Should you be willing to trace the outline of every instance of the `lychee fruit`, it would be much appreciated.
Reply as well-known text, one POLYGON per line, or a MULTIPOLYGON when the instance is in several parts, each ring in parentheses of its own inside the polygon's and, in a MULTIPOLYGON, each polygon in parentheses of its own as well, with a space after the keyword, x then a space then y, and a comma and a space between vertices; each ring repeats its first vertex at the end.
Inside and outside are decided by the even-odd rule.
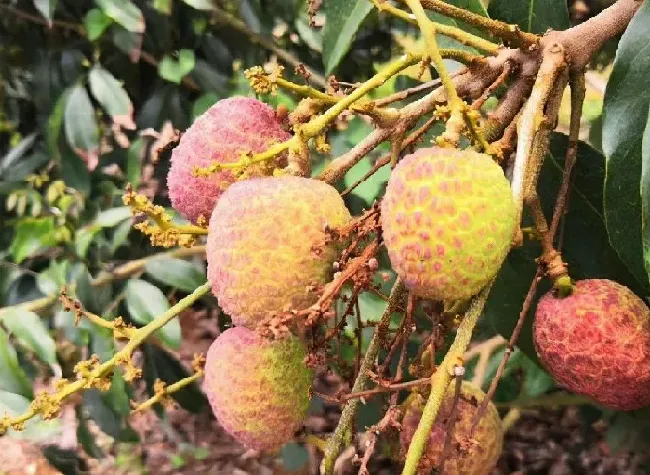
POLYGON ((501 168, 487 155, 468 150, 433 147, 419 150, 401 159, 391 174, 381 208, 381 219, 385 243, 392 266, 410 291, 423 298, 441 300, 457 300, 472 297, 495 276, 508 253, 517 228, 516 209, 509 184, 501 168))
POLYGON ((574 393, 589 397, 606 407, 618 410, 634 410, 650 404, 650 310, 643 301, 628 288, 608 279, 586 279, 576 281, 572 294, 563 298, 555 297, 551 291, 543 296, 538 303, 533 328, 534 343, 541 362, 560 385, 574 393))
MULTIPOLYGON (((467 381, 463 381, 454 413, 455 421, 453 425, 449 448, 444 463, 444 473, 448 475, 478 475, 489 474, 495 467, 502 451, 504 435, 500 417, 496 408, 491 401, 470 439, 471 428, 479 406, 485 395, 480 389, 467 381)), ((456 384, 451 383, 448 387, 435 422, 430 433, 418 470, 422 474, 429 474, 434 469, 441 470, 441 466, 448 426, 452 410, 456 384)), ((414 394, 407 399, 400 435, 400 446, 399 457, 403 463, 414 434, 420 421, 425 401, 419 394, 414 394)))
POLYGON ((264 451, 271 451, 281 447, 293 437, 307 415, 310 405, 310 389, 312 381, 312 371, 303 363, 307 353, 302 341, 292 335, 276 340, 267 340, 245 327, 232 327, 223 332, 211 345, 207 354, 203 387, 215 416, 224 429, 239 442, 247 448, 264 451))
MULTIPOLYGON (((172 152, 171 165, 167 178, 168 191, 173 208, 195 224, 200 216, 208 220, 218 198, 237 178, 231 170, 223 170, 206 177, 197 177, 193 175, 194 166, 207 167, 214 162, 223 163, 232 163, 238 161, 243 153, 259 153, 265 151, 272 143, 288 140, 291 136, 283 127, 272 108, 256 99, 245 97, 234 97, 220 100, 195 120, 182 136, 178 145, 172 152)), ((251 166, 246 169, 247 177, 269 176, 275 167, 283 167, 286 163, 286 158, 281 156, 276 159, 263 162, 251 166)))
POLYGON ((230 315, 234 324, 254 328, 268 316, 282 312, 307 308, 318 300, 314 287, 327 283, 333 274, 333 264, 342 248, 342 243, 329 237, 325 227, 336 228, 349 222, 351 216, 338 192, 328 184, 309 178, 286 176, 274 178, 262 178, 240 181, 230 186, 217 202, 209 224, 207 248, 207 274, 212 283, 212 289, 222 309, 230 315))

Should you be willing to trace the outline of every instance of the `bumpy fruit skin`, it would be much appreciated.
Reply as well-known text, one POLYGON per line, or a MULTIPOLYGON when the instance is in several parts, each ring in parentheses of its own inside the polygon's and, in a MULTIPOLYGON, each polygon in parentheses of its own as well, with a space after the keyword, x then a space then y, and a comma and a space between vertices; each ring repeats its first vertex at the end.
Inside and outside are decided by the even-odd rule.
POLYGON ((381 206, 383 234, 392 266, 411 291, 421 297, 440 300, 466 299, 477 293, 496 274, 508 252, 516 229, 516 211, 509 184, 500 167, 487 155, 465 150, 432 147, 419 150, 403 158, 392 172, 381 206))
POLYGON ((234 324, 254 328, 267 316, 292 309, 303 309, 315 303, 317 296, 309 286, 316 284, 324 284, 332 277, 332 264, 340 251, 340 246, 335 241, 325 245, 325 225, 335 228, 347 224, 351 217, 342 199, 334 188, 322 182, 306 178, 289 176, 285 177, 251 179, 238 182, 229 187, 219 200, 210 219, 207 247, 207 274, 212 283, 212 290, 223 310, 230 315, 234 324))
POLYGON ((555 298, 551 292, 542 297, 537 306, 533 329, 534 343, 541 362, 561 386, 575 393, 590 397, 604 406, 618 410, 633 410, 650 404, 650 311, 643 301, 626 287, 608 279, 587 279, 576 282, 573 293, 565 298, 555 298))
MULTIPOLYGON (((194 223, 201 216, 208 220, 218 198, 235 180, 234 174, 227 170, 217 172, 207 177, 197 177, 193 175, 194 166, 207 167, 215 161, 221 163, 230 163, 238 161, 242 153, 258 153, 267 149, 271 143, 288 140, 291 134, 284 130, 273 109, 257 99, 242 97, 234 97, 220 100, 195 120, 182 136, 178 145, 172 152, 171 165, 167 178, 169 195, 173 208, 194 223)), ((284 158, 249 167, 246 171, 249 177, 269 176, 275 166, 282 166, 284 158)))
MULTIPOLYGON (((469 436, 473 420, 479 405, 485 395, 480 389, 468 382, 463 381, 455 414, 456 418, 453 429, 452 445, 445 462, 445 475, 487 475, 494 469, 503 449, 503 429, 497 408, 490 402, 470 441, 469 436)), ((450 384, 431 432, 418 468, 420 474, 429 474, 433 468, 440 470, 446 435, 446 428, 452 409, 455 384, 450 384)), ((417 395, 407 406, 402 423, 402 430, 400 434, 400 460, 404 461, 408 448, 419 423, 425 401, 417 395)))
POLYGON ((299 339, 292 336, 279 340, 266 340, 254 332, 243 327, 232 327, 222 333, 211 345, 207 354, 203 387, 215 416, 224 429, 243 445, 254 450, 275 450, 290 440, 305 418, 310 406, 309 390, 312 380, 312 372, 305 364, 306 349, 299 339))

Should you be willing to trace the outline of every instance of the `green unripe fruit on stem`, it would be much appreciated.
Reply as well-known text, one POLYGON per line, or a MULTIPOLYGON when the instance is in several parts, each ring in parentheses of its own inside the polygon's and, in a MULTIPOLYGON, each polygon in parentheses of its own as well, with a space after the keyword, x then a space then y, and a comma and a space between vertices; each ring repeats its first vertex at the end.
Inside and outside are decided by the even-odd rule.
MULTIPOLYGON (((480 389, 467 381, 463 381, 455 411, 455 420, 452 431, 451 446, 445 459, 444 474, 449 475, 488 475, 494 468, 502 452, 504 433, 498 412, 492 401, 488 404, 487 409, 470 439, 471 428, 480 403, 486 395, 480 389)), ((429 474, 434 468, 440 471, 447 432, 446 428, 452 411, 455 389, 455 382, 448 386, 437 417, 431 431, 422 457, 418 466, 420 474, 429 474)), ((400 435, 400 456, 403 461, 420 420, 425 401, 419 394, 413 394, 405 403, 406 408, 402 422, 402 429, 400 435)))
POLYGON ((608 279, 585 279, 576 282, 572 294, 562 299, 550 293, 542 297, 537 306, 533 329, 534 343, 541 362, 560 384, 572 392, 590 397, 605 407, 620 410, 635 410, 650 404, 650 310, 644 302, 628 288, 608 279))
POLYGON ((203 387, 215 416, 226 431, 247 448, 259 450, 273 450, 281 447, 292 438, 306 417, 310 404, 309 390, 312 382, 312 371, 305 365, 306 349, 300 340, 293 336, 277 340, 267 340, 252 331, 242 327, 234 327, 223 332, 212 344, 207 354, 203 387))
POLYGON ((516 209, 509 184, 501 168, 487 155, 468 150, 432 147, 419 150, 403 158, 391 174, 381 208, 383 235, 393 268, 401 277, 410 291, 423 298, 442 300, 466 299, 474 295, 496 275, 508 252, 517 228, 516 209))
POLYGON ((334 241, 327 241, 326 226, 336 228, 348 223, 351 217, 338 192, 328 184, 312 179, 288 176, 286 177, 252 179, 238 182, 230 186, 218 201, 210 220, 207 247, 207 272, 220 305, 232 318, 234 324, 254 328, 266 317, 279 312, 304 309, 315 303, 318 298, 313 286, 322 285, 329 281, 333 272, 332 264, 338 256, 341 247, 334 241))

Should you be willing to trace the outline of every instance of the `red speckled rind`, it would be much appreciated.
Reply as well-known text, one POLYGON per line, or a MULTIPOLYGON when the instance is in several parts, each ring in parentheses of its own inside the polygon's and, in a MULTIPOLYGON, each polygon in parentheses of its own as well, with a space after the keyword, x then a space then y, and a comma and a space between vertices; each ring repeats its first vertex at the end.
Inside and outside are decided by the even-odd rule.
POLYGON ((508 252, 516 229, 516 214, 509 184, 500 167, 487 155, 468 150, 461 150, 433 147, 421 149, 401 160, 391 174, 382 204, 381 215, 383 235, 392 266, 410 291, 423 298, 445 300, 466 299, 477 293, 496 274, 508 252))
POLYGON ((336 228, 348 223, 351 217, 341 197, 333 187, 318 180, 289 176, 274 178, 260 178, 241 181, 230 186, 218 201, 210 220, 207 244, 207 274, 212 283, 212 290, 223 310, 230 315, 235 325, 254 328, 266 317, 283 311, 304 309, 315 303, 318 295, 311 286, 325 284, 333 274, 332 264, 337 257, 341 246, 336 242, 326 243, 325 225, 336 228))
POLYGON ((312 382, 312 372, 304 363, 306 349, 299 339, 293 336, 280 340, 265 340, 252 331, 242 327, 233 327, 223 332, 212 344, 207 353, 203 386, 215 416, 225 430, 246 447, 258 450, 272 450, 280 447, 293 438, 295 432, 301 425, 308 412, 310 404, 309 390, 312 382))
MULTIPOLYGON (((452 448, 445 462, 445 475, 488 475, 496 465, 502 451, 504 435, 500 418, 496 407, 490 402, 485 413, 474 432, 473 441, 468 438, 478 407, 485 395, 482 391, 467 381, 463 381, 457 406, 452 441, 452 448)), ((423 455, 420 460, 418 473, 423 475, 431 473, 432 469, 440 469, 446 434, 446 427, 452 410, 455 385, 450 384, 431 432, 423 455)), ((400 434, 400 457, 403 462, 420 420, 424 401, 417 401, 407 405, 400 434)))
MULTIPOLYGON (((267 149, 271 143, 287 140, 292 136, 283 129, 272 108, 256 99, 244 97, 234 97, 220 100, 195 120, 182 136, 178 146, 172 151, 171 164, 167 179, 170 200, 174 209, 191 221, 196 222, 200 215, 208 220, 216 202, 225 189, 235 181, 233 173, 227 170, 215 173, 208 177, 197 177, 192 174, 194 166, 207 167, 215 161, 222 163, 231 163, 237 161, 242 153, 258 153, 267 149)), ((269 175, 274 166, 281 166, 283 158, 247 169, 251 177, 269 175)))
POLYGON ((562 386, 575 393, 590 397, 605 407, 620 410, 634 410, 650 404, 650 311, 641 299, 624 286, 608 279, 587 279, 576 282, 573 294, 563 299, 556 298, 550 293, 541 298, 538 304, 534 324, 534 343, 541 362, 562 386))

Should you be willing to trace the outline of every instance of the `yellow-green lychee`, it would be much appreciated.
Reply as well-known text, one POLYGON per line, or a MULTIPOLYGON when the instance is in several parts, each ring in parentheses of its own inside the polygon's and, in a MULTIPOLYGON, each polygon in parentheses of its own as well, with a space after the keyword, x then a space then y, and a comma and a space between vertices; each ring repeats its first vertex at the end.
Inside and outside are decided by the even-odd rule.
POLYGON ((252 179, 238 182, 230 186, 217 202, 210 220, 207 247, 207 274, 212 283, 212 290, 223 310, 230 315, 234 324, 254 328, 267 317, 284 311, 305 309, 316 302, 318 296, 315 287, 329 281, 333 272, 333 264, 340 251, 340 243, 329 238, 325 227, 337 228, 349 222, 351 216, 338 192, 329 185, 314 179, 290 176, 252 179))
MULTIPOLYGON (((500 417, 494 405, 491 401, 470 439, 471 428, 480 403, 486 395, 480 389, 467 381, 463 381, 456 407, 450 447, 445 459, 444 473, 448 475, 487 475, 494 469, 502 452, 504 435, 500 417)), ((434 469, 440 470, 447 432, 446 428, 452 411, 455 389, 455 384, 449 384, 437 417, 430 434, 418 467, 418 474, 429 474, 434 469)), ((425 401, 419 394, 413 394, 406 402, 400 437, 399 459, 403 462, 421 417, 425 401)))
MULTIPOLYGON (((194 173, 194 167, 207 167, 214 162, 223 164, 237 162, 245 153, 258 153, 267 149, 272 143, 288 140, 292 136, 286 131, 273 109, 266 104, 254 98, 236 96, 220 100, 198 117, 182 136, 179 143, 172 152, 171 165, 167 178, 169 196, 174 209, 192 222, 196 222, 201 216, 208 220, 218 198, 237 179, 233 172, 225 169, 214 173, 207 177, 197 177, 194 173)), ((277 158, 248 167, 245 171, 248 177, 270 176, 274 168, 284 166, 286 161, 284 155, 277 158)))
POLYGON ((381 208, 381 220, 386 247, 393 268, 412 292, 423 298, 442 300, 460 300, 473 296, 495 276, 507 255, 517 228, 516 209, 509 184, 501 168, 487 155, 468 150, 433 147, 421 149, 403 158, 391 173, 381 208))
POLYGON ((203 387, 215 416, 224 429, 245 447, 257 450, 276 450, 291 440, 305 419, 310 406, 310 390, 313 373, 305 364, 306 348, 299 339, 291 335, 277 340, 267 340, 245 327, 234 327, 226 330, 211 344, 206 359, 203 387))

